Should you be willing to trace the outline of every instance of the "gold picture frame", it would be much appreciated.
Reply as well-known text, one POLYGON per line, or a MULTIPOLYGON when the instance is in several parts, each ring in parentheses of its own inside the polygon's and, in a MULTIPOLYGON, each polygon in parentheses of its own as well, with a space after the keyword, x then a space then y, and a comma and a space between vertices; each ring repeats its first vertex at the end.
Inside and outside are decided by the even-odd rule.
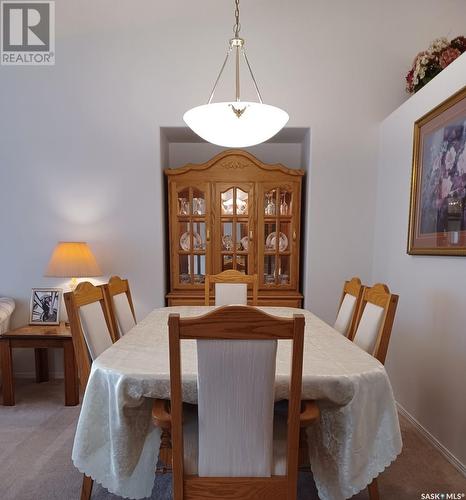
POLYGON ((407 253, 411 255, 439 255, 462 256, 466 255, 466 86, 416 121, 414 125, 412 170, 407 253))

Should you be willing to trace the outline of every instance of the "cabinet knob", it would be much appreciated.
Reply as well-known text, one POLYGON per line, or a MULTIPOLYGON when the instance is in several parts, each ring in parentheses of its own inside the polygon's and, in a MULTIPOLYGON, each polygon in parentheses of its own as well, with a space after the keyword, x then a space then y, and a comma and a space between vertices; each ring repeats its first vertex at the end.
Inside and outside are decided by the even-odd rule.
POLYGON ((253 239, 253 232, 251 229, 249 232, 249 240, 252 241, 253 239))
POLYGON ((210 230, 208 227, 206 230, 206 241, 209 242, 210 242, 210 230))
POLYGON ((297 230, 293 230, 293 231, 292 237, 293 241, 296 241, 296 236, 297 238, 296 231, 297 230))

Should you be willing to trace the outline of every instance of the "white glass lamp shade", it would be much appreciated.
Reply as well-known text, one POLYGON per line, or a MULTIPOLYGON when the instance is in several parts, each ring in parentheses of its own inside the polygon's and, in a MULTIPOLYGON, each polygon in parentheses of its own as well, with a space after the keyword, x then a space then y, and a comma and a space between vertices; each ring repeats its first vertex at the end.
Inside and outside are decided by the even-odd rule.
POLYGON ((208 142, 219 146, 236 148, 252 146, 264 142, 279 132, 289 120, 288 114, 280 108, 257 102, 238 102, 232 101, 207 104, 190 109, 185 113, 183 118, 185 122, 195 133, 208 142), (243 110, 242 114, 238 117, 234 110, 243 110))

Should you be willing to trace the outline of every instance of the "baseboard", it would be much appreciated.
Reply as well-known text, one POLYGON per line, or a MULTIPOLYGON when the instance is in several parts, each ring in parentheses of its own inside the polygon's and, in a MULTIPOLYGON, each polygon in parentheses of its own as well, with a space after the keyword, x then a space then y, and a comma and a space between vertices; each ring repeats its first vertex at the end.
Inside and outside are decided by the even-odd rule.
MULTIPOLYGON (((14 377, 20 379, 35 379, 36 375, 34 371, 29 371, 27 372, 14 372, 14 377)), ((50 379, 63 379, 64 377, 64 373, 60 371, 61 372, 49 372, 49 375, 50 379)))
POLYGON ((425 439, 441 453, 458 471, 466 477, 466 466, 443 445, 424 427, 405 409, 402 405, 397 402, 397 406, 399 413, 409 421, 415 428, 421 436, 425 439))

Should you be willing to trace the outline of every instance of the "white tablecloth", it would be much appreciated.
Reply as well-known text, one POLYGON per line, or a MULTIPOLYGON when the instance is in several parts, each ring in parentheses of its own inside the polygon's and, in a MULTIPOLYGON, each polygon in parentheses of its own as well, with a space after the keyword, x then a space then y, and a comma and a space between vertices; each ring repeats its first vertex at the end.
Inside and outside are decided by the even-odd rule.
MULTIPOLYGON (((364 488, 397 457, 402 447, 398 418, 390 382, 382 365, 310 312, 291 308, 265 308, 261 308, 272 314, 289 317, 298 312, 304 313, 306 321, 303 372, 302 399, 317 399, 321 410, 321 422, 309 429, 311 466, 321 500, 338 500, 348 498, 364 488)), ((151 495, 160 439, 159 430, 151 424, 151 398, 169 398, 168 314, 176 311, 183 317, 201 315, 213 307, 193 307, 157 308, 120 340, 95 360, 83 401, 72 453, 73 462, 80 471, 90 476, 113 493, 130 498, 143 498, 151 495)), ((197 357, 194 341, 184 341, 182 353, 183 383, 183 398, 186 402, 197 403, 197 357)), ((279 341, 276 372, 276 401, 287 397, 290 368, 290 341, 279 341)))

